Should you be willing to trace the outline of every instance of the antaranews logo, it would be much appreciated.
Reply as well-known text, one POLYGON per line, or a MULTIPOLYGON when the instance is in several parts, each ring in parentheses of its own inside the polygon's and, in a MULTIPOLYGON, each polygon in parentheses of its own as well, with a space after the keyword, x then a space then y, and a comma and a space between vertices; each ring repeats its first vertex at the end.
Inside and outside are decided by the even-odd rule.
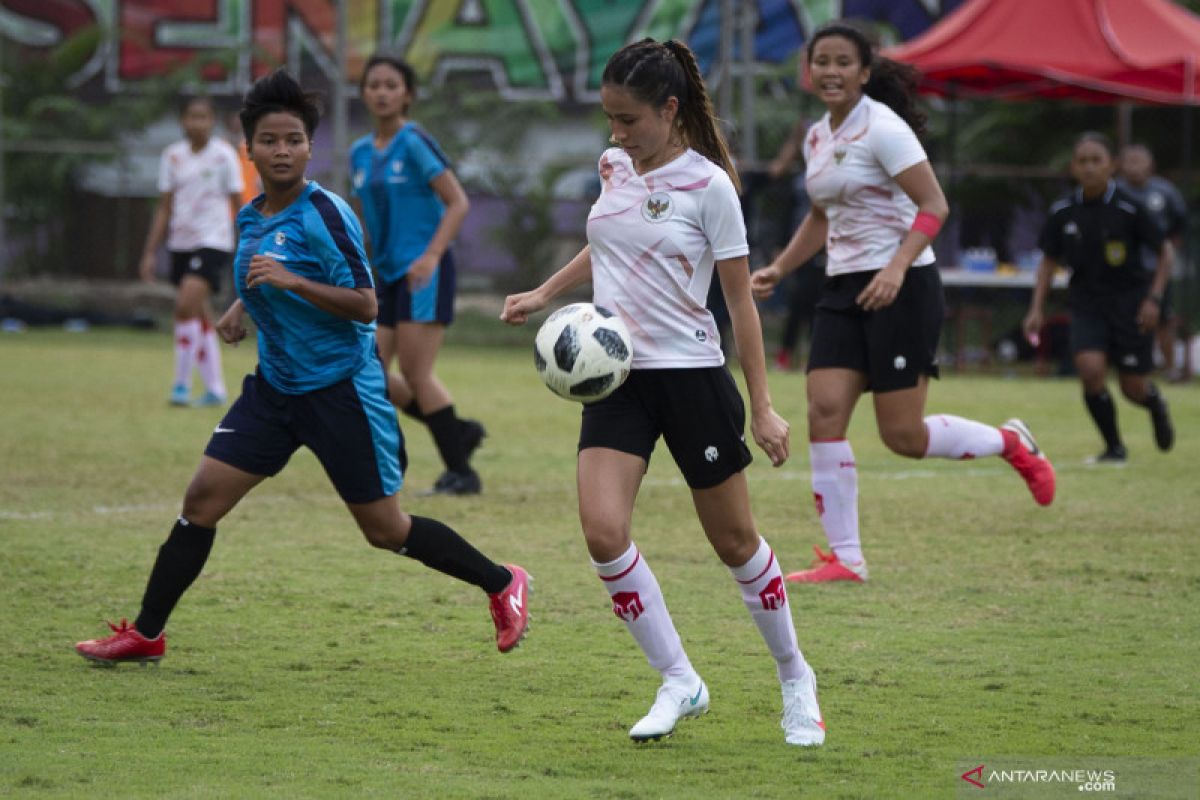
POLYGON ((1096 759, 1076 760, 1046 759, 1040 761, 1005 759, 990 759, 960 772, 960 796, 973 796, 977 790, 989 789, 989 796, 1008 791, 1025 797, 1027 792, 1039 789, 1052 793, 1045 796, 1058 796, 1055 791, 1069 790, 1074 793, 1115 793, 1117 789, 1117 770, 1110 764, 1096 763, 1096 759))

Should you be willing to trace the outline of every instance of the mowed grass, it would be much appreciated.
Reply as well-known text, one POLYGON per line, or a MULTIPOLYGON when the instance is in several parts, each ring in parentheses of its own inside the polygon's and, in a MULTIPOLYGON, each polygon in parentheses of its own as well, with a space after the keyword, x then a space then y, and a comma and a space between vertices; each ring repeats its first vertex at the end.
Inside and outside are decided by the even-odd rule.
MULTIPOLYGON (((462 413, 484 420, 491 434, 475 459, 486 487, 479 498, 421 498, 440 470, 426 430, 406 424, 412 465, 401 500, 409 511, 443 519, 497 559, 518 561, 535 575, 532 634, 514 654, 498 655, 483 594, 411 562, 367 547, 310 453, 300 452, 280 477, 267 481, 223 522, 210 563, 170 620, 170 652, 159 668, 93 668, 73 654, 72 642, 104 633, 103 619, 135 616, 148 571, 220 410, 169 409, 170 338, 162 333, 37 331, 0 337, 0 604, 7 618, 0 655, 0 796, 583 798, 933 797, 954 795, 963 769, 1001 753, 1068 767, 1072 758, 1194 758, 1200 750, 1200 612, 1199 387, 1166 387, 1180 436, 1174 453, 1155 452, 1145 411, 1119 403, 1132 460, 1125 469, 1081 466, 1100 446, 1073 381, 953 375, 933 385, 929 409, 997 423, 1020 414, 1058 465, 1059 497, 1050 509, 1036 508, 1020 480, 1000 460, 912 462, 888 454, 877 440, 869 398, 861 405, 851 433, 860 470, 862 530, 873 575, 869 586, 791 587, 790 603, 804 653, 816 669, 830 738, 816 751, 785 746, 778 724, 780 701, 773 666, 727 571, 706 546, 685 488, 663 447, 655 455, 634 514, 635 539, 656 572, 692 660, 711 686, 712 713, 661 743, 634 747, 625 732, 648 708, 659 681, 616 618, 588 563, 576 516, 574 466, 579 407, 554 398, 537 382, 527 348, 448 346, 439 368, 462 413)), ((757 521, 787 570, 806 565, 821 536, 808 483, 802 375, 771 374, 776 407, 793 423, 793 459, 775 470, 758 451, 749 474, 757 521)), ((232 390, 254 363, 252 346, 224 351, 232 390)), ((1183 778, 1183 796, 1196 796, 1194 778, 1183 778)))

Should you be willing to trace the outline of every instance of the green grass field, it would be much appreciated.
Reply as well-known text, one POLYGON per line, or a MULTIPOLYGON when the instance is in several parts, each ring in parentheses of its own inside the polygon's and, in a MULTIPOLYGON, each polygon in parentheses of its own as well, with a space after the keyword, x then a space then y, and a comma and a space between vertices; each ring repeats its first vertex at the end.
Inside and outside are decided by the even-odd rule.
MULTIPOLYGON (((1001 755, 1060 769, 1078 762, 1149 765, 1162 791, 1118 779, 1118 796, 1196 797, 1200 731, 1200 499, 1200 386, 1166 387, 1180 435, 1174 453, 1155 452, 1146 413, 1123 402, 1118 408, 1132 459, 1126 468, 1087 468, 1081 462, 1100 447, 1073 380, 951 376, 934 385, 929 408, 996 423, 1022 415, 1059 468, 1058 500, 1047 510, 1035 506, 1021 481, 1000 460, 911 462, 884 452, 867 401, 850 433, 860 465, 862 527, 873 579, 867 586, 792 587, 791 606, 805 654, 817 671, 829 741, 814 751, 784 745, 773 665, 728 574, 704 542, 685 488, 663 447, 654 457, 635 514, 635 539, 656 571, 690 655, 712 690, 712 713, 660 743, 634 747, 625 732, 649 707, 659 681, 616 618, 588 563, 577 522, 573 474, 579 408, 553 397, 537 382, 527 348, 450 345, 439 368, 464 414, 484 419, 491 434, 476 458, 486 493, 467 499, 418 498, 440 472, 426 431, 408 426, 411 471, 401 496, 407 510, 444 519, 497 559, 519 561, 535 575, 532 634, 513 655, 496 654, 485 598, 476 590, 365 545, 312 456, 302 451, 279 477, 266 482, 223 522, 209 565, 171 619, 169 655, 159 668, 93 668, 73 653, 72 642, 104 633, 103 619, 135 616, 146 576, 219 411, 167 408, 171 342, 163 333, 37 331, 0 337, 0 603, 7 621, 0 653, 0 796, 574 798, 939 797, 975 790, 957 776, 1001 755)), ((793 460, 775 470, 759 452, 749 474, 757 521, 788 571, 806 565, 822 536, 811 505, 804 431, 803 376, 772 374, 775 405, 793 424, 793 460)), ((232 390, 253 364, 253 348, 225 350, 232 390)), ((1075 785, 1058 785, 1032 797, 1079 796, 1075 785)))

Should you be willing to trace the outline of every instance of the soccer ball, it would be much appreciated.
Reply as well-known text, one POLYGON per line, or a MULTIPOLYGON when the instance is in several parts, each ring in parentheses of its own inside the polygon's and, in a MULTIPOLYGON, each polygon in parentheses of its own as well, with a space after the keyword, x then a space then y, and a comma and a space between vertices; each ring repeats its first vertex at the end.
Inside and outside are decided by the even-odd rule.
POLYGON ((535 367, 550 391, 566 399, 587 403, 603 399, 617 389, 629 375, 632 358, 631 338, 625 323, 610 311, 589 303, 575 303, 557 310, 543 323, 536 336, 534 350, 535 367))

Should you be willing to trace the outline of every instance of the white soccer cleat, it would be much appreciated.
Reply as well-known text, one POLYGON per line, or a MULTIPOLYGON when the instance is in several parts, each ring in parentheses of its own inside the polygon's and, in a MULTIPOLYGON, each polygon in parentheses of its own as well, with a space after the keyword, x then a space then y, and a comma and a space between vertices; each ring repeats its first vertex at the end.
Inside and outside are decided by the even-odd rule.
POLYGON ((788 744, 803 746, 817 746, 823 744, 825 739, 825 726, 817 701, 815 674, 810 666, 807 677, 782 683, 783 711, 781 726, 785 732, 785 739, 788 744))
POLYGON ((698 688, 692 689, 687 686, 671 682, 664 682, 657 692, 656 699, 648 714, 630 729, 629 737, 636 742, 655 740, 670 736, 680 720, 697 717, 708 712, 710 700, 708 690, 704 682, 700 681, 698 688))

